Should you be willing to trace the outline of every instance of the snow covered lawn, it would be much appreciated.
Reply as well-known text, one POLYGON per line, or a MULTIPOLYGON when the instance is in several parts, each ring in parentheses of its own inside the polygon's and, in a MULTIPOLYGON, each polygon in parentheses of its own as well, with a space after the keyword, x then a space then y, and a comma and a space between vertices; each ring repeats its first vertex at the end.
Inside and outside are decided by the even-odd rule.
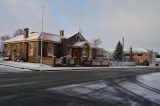
POLYGON ((47 70, 48 69, 49 70, 53 68, 53 67, 46 65, 42 64, 42 65, 38 63, 34 63, 20 62, 8 61, 4 61, 0 63, 0 64, 5 65, 11 66, 14 67, 27 69, 38 70, 42 70, 46 69, 47 70))
POLYGON ((0 65, 0 74, 13 73, 18 73, 32 71, 28 69, 21 69, 21 70, 17 68, 6 66, 0 65))
POLYGON ((149 74, 137 76, 137 80, 140 81, 140 82, 152 87, 157 89, 160 90, 160 73, 151 73, 153 74, 149 74))
POLYGON ((147 99, 152 101, 153 102, 158 103, 156 104, 160 104, 160 94, 157 93, 148 89, 143 87, 131 82, 127 81, 120 83, 121 86, 130 91, 137 94, 138 95, 143 97, 147 99))

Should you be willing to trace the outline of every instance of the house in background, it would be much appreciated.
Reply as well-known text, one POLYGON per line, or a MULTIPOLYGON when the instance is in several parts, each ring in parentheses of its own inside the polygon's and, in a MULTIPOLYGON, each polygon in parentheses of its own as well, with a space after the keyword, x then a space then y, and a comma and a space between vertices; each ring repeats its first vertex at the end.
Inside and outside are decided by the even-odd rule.
POLYGON ((2 51, 3 47, 1 43, 0 45, 0 58, 2 55, 2 51))
POLYGON ((96 58, 96 52, 97 48, 92 44, 86 40, 80 32, 79 32, 72 36, 68 38, 64 37, 64 32, 65 31, 61 30, 59 35, 42 32, 43 33, 37 32, 29 33, 29 28, 25 28, 24 30, 24 34, 22 35, 17 36, 5 41, 4 44, 4 60, 6 60, 17 61, 22 60, 26 62, 36 63, 40 63, 41 61, 41 39, 43 43, 42 50, 42 60, 43 64, 46 64, 52 66, 56 66, 56 62, 57 64, 59 60, 61 60, 60 63, 62 63, 62 59, 65 65, 66 63, 66 59, 69 57, 75 63, 79 63, 84 58, 89 59, 87 58, 94 59, 96 58))
POLYGON ((130 50, 124 52, 124 58, 126 61, 130 61, 134 62, 138 65, 147 65, 148 67, 148 65, 153 63, 155 59, 155 57, 153 52, 143 48, 130 48, 130 50), (131 54, 132 56, 132 60, 129 58, 131 58, 131 54), (132 54, 131 53, 132 50, 132 54))

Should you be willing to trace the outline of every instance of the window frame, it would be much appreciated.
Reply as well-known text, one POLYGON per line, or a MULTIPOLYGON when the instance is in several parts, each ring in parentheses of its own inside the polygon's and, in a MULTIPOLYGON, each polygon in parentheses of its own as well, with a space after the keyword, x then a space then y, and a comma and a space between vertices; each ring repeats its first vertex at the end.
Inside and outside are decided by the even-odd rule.
POLYGON ((20 55, 20 44, 16 44, 16 54, 17 56, 20 55))
POLYGON ((28 47, 28 56, 33 56, 34 54, 34 45, 33 44, 29 44, 28 47))
POLYGON ((53 46, 52 45, 48 45, 47 48, 47 56, 53 56, 53 46))

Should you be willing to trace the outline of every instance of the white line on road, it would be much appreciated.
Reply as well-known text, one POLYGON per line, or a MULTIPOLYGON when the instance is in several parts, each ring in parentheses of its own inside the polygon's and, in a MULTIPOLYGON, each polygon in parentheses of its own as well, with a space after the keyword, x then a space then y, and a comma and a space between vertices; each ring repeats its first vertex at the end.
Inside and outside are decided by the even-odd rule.
POLYGON ((0 73, 1 74, 8 74, 6 73, 0 73))
POLYGON ((6 96, 0 97, 0 101, 7 100, 17 97, 19 95, 8 95, 10 96, 6 96))
POLYGON ((23 83, 15 83, 11 84, 1 85, 0 88, 8 87, 12 87, 16 86, 25 85, 35 84, 47 82, 54 81, 52 80, 48 80, 46 81, 35 81, 23 83))
POLYGON ((5 81, 9 81, 20 80, 18 79, 0 79, 0 82, 5 81))

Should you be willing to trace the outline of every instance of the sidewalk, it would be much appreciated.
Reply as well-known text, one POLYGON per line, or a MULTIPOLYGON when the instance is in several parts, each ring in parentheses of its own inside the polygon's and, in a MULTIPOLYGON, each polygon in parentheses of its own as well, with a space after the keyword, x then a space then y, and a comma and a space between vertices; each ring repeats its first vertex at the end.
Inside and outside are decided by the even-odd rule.
POLYGON ((29 69, 35 71, 63 71, 67 70, 65 71, 70 70, 84 70, 89 69, 87 70, 91 69, 95 69, 93 70, 98 69, 106 69, 121 68, 145 68, 145 66, 138 66, 132 67, 134 66, 130 67, 126 66, 127 67, 122 66, 124 67, 52 67, 47 65, 36 63, 19 62, 9 61, 0 61, 0 65, 2 65, 18 68, 25 69, 29 69))

